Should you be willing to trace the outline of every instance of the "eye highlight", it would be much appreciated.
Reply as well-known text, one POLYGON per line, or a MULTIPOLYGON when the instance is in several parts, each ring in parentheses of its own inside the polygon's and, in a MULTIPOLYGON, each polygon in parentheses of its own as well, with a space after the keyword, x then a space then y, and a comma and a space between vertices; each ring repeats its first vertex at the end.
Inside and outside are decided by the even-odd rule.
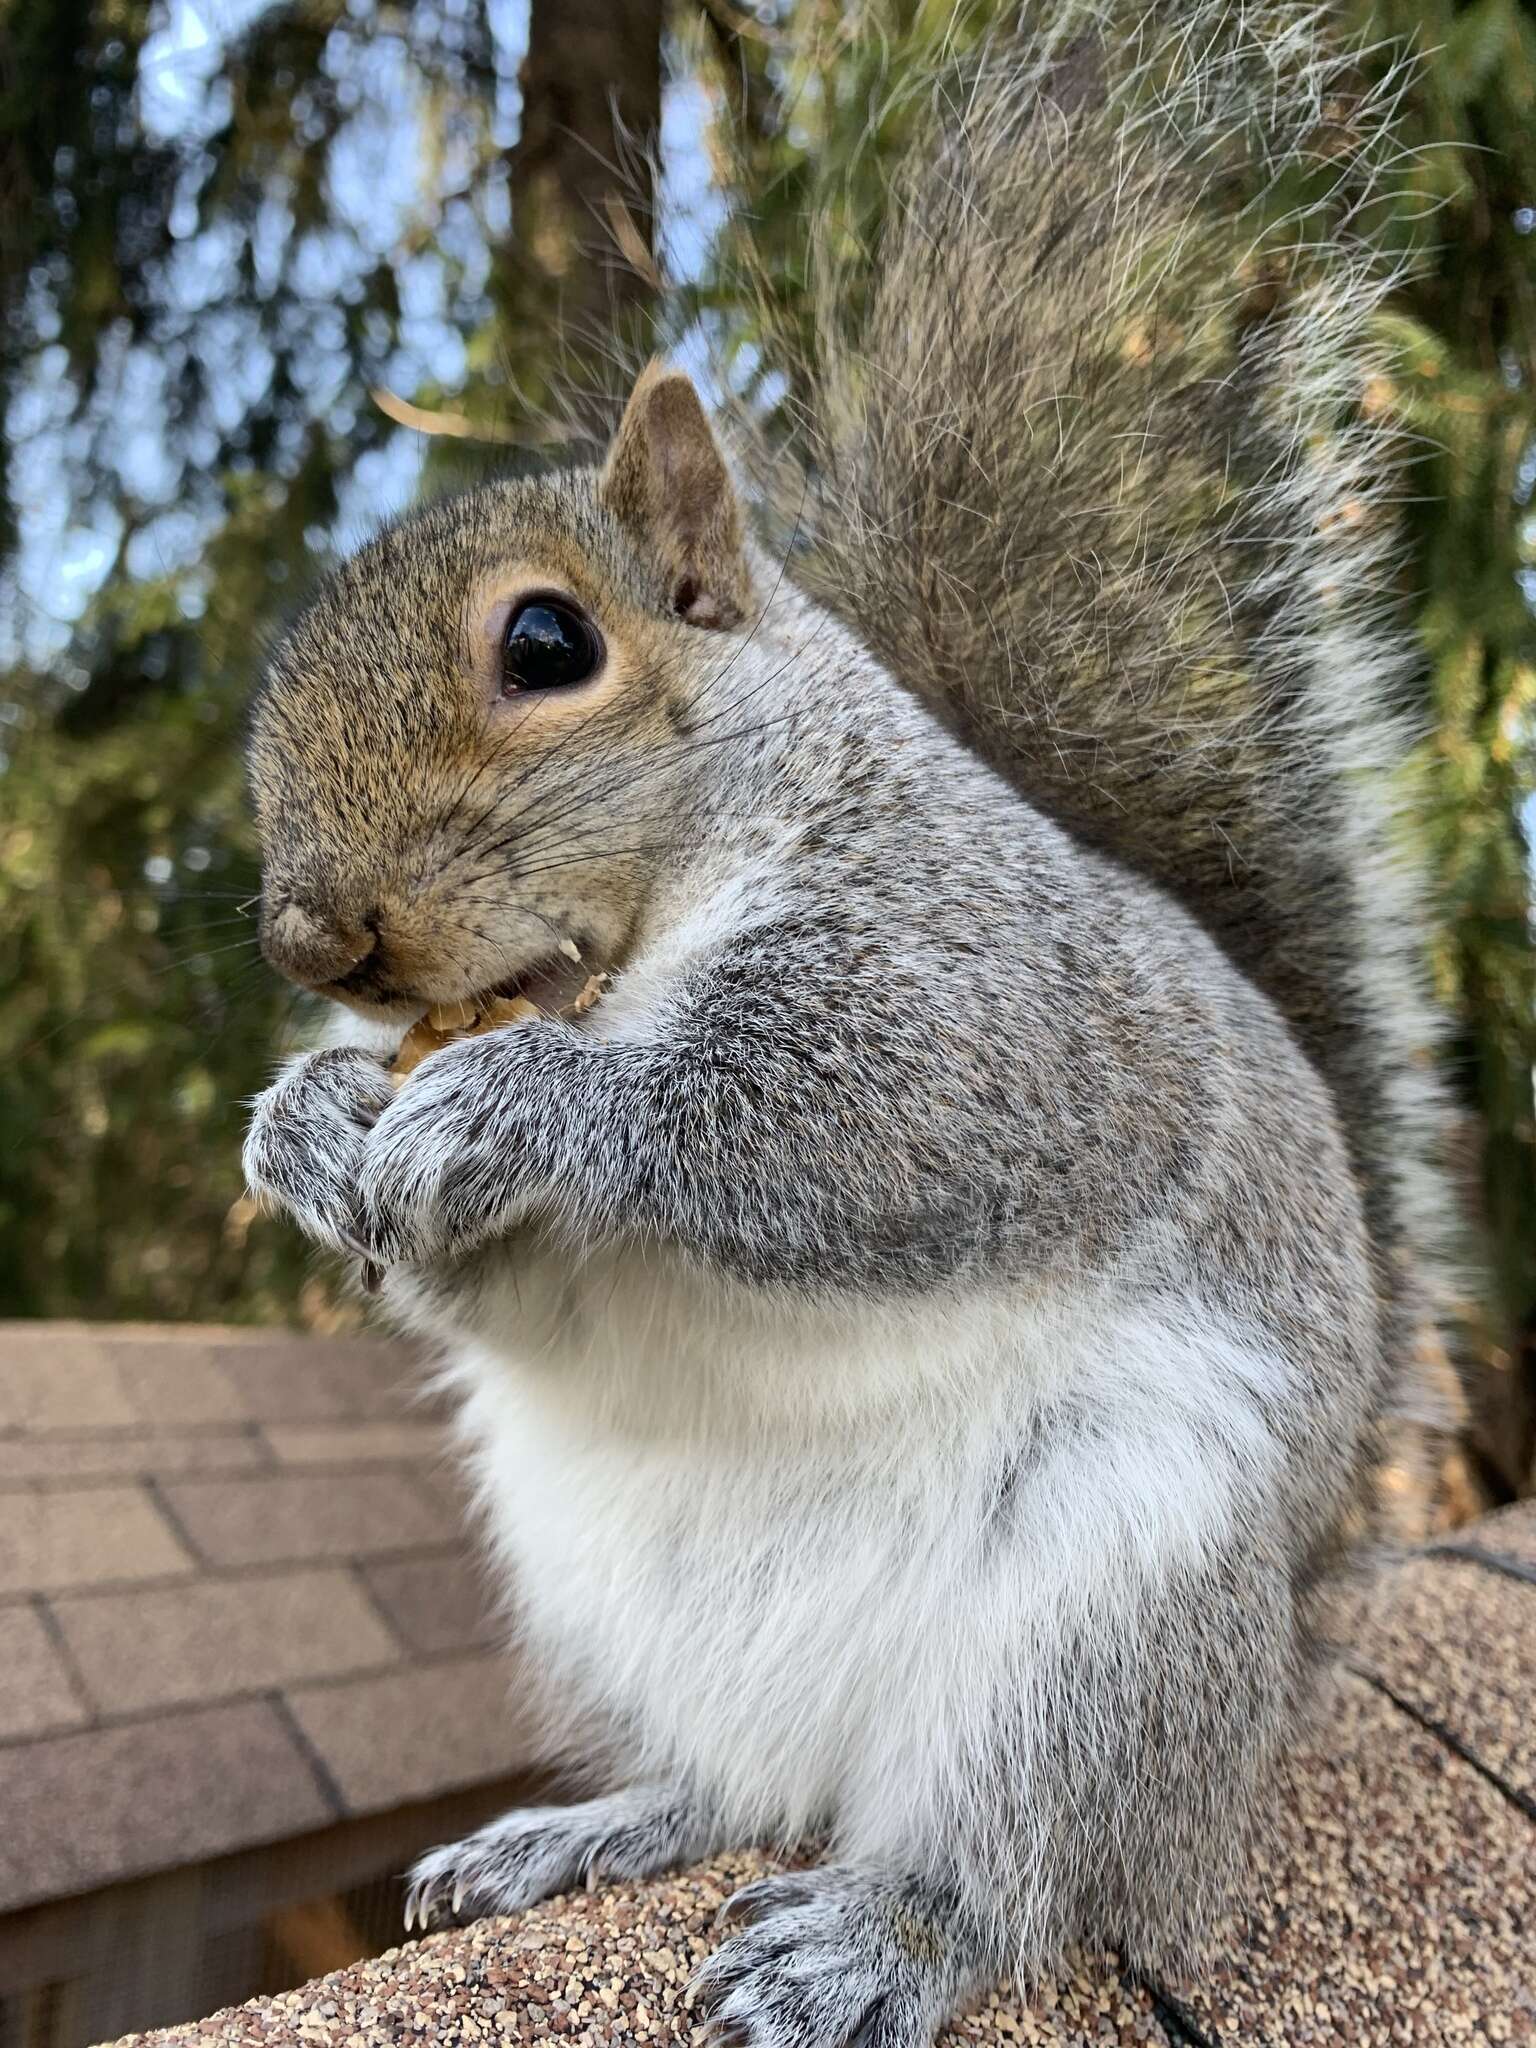
POLYGON ((553 595, 535 595, 521 601, 508 619, 501 645, 501 691, 504 696, 568 687, 589 679, 603 663, 605 647, 596 627, 569 601, 553 595))

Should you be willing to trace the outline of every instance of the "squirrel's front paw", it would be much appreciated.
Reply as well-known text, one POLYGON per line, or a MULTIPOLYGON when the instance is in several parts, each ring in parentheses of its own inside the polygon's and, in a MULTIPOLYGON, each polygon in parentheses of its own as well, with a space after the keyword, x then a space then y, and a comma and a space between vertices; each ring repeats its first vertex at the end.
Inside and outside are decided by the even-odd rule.
POLYGON ((338 1251, 359 1250, 351 1229, 356 1187, 368 1130, 393 1097, 392 1085, 379 1059, 355 1048, 331 1048, 292 1061, 276 1082, 256 1099, 243 1153, 244 1171, 252 1193, 286 1210, 312 1238, 338 1251))
POLYGON ((512 1913, 553 1894, 585 1884, 589 1890, 604 1879, 625 1880, 648 1875, 703 1853, 716 1840, 710 1821, 675 1788, 642 1785, 571 1806, 514 1809, 461 1841, 434 1849, 421 1858, 412 1870, 404 1917, 407 1933, 490 1915, 512 1913))
POLYGON ((367 1139, 358 1175, 353 1227, 367 1254, 377 1265, 431 1264, 466 1254, 485 1241, 514 1227, 529 1206, 517 1183, 518 1161, 513 1156, 508 1124, 509 1063, 504 1041, 511 1033, 498 1032, 450 1046, 423 1063, 384 1112, 367 1139))

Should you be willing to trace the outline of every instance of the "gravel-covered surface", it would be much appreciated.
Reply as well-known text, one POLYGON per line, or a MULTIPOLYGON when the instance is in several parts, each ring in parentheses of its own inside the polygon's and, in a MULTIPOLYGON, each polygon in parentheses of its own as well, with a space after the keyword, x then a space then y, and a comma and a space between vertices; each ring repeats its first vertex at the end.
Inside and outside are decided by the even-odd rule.
MULTIPOLYGON (((772 1866, 747 1854, 715 1861, 668 1880, 609 1887, 548 1902, 512 1920, 492 1920, 410 1944, 276 1998, 259 2001, 193 2025, 128 2038, 128 2045, 265 2044, 265 2048, 401 2048, 401 2044, 524 2043, 555 2039, 588 2048, 620 2042, 686 2043, 693 2032, 684 1996, 690 1972, 714 1944, 714 1916, 733 1890, 772 1866)), ((1084 2042, 1167 2044, 1146 1993, 1125 1990, 1108 1967, 1064 1980, 1027 2005, 996 1998, 948 2037, 956 2044, 1007 2040, 1024 2048, 1064 2048, 1084 2042)))

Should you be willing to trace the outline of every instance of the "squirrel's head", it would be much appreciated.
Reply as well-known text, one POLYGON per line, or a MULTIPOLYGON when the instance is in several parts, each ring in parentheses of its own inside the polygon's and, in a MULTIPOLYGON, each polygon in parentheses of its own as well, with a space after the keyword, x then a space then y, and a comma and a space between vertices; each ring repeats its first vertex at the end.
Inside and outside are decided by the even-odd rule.
POLYGON ((688 731, 709 716, 708 686, 730 660, 752 598, 741 511, 728 471, 689 379, 653 364, 638 380, 603 468, 489 486, 428 507, 382 533, 332 577, 276 646, 254 710, 248 760, 264 859, 260 934, 267 959, 294 982, 384 1017, 525 985, 573 944, 592 968, 620 955, 684 804, 688 731))

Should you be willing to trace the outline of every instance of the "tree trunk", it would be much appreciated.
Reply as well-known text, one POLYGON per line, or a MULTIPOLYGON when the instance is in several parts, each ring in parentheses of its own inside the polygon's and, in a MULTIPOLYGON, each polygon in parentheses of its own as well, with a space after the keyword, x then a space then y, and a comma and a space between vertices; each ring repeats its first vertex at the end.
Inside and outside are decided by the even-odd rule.
POLYGON ((660 131, 664 0, 533 0, 528 51, 521 72, 523 127, 511 157, 512 236, 499 288, 518 382, 534 407, 557 406, 577 430, 598 437, 607 431, 645 334, 655 294, 655 184, 660 131), (535 364, 523 363, 520 337, 532 338, 535 364))

